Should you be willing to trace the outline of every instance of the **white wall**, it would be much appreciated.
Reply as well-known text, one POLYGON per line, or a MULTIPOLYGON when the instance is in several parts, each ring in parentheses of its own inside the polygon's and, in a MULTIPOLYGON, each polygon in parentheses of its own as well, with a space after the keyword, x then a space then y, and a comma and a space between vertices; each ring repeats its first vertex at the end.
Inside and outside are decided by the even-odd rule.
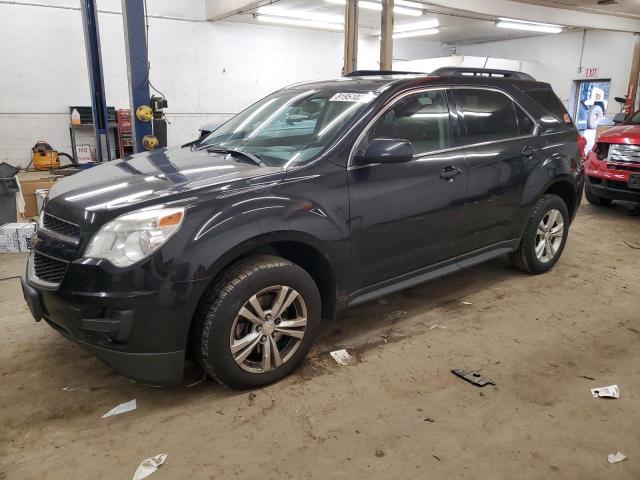
MULTIPOLYGON (((463 46, 457 46, 457 53, 463 55, 486 56, 533 62, 531 71, 526 71, 539 80, 550 83, 563 102, 568 106, 574 80, 584 79, 584 73, 578 73, 583 35, 583 31, 573 32, 463 46)), ((629 33, 593 30, 587 31, 582 64, 583 67, 600 67, 599 79, 611 79, 611 97, 624 95, 627 91, 634 45, 634 35, 629 33)), ((612 101, 608 110, 609 114, 615 113, 617 104, 612 101)))
MULTIPOLYGON (((343 35, 338 33, 221 22, 204 22, 203 3, 199 0, 180 1, 153 0, 149 2, 150 20, 149 49, 152 83, 168 97, 169 144, 178 144, 194 138, 198 127, 209 121, 227 118, 272 91, 299 81, 338 77, 342 67, 343 35)), ((81 17, 75 0, 46 1, 62 8, 0 3, 0 56, 3 74, 0 79, 0 161, 27 166, 31 146, 38 140, 45 140, 59 150, 70 152, 68 105, 90 105, 89 89, 81 17)), ((99 22, 107 99, 107 103, 118 108, 129 108, 129 103, 122 20, 120 12, 120 0, 99 1, 99 22)), ((395 58, 422 58, 439 54, 441 44, 415 40, 405 40, 396 44, 395 58)), ((362 38, 359 59, 359 68, 377 68, 378 40, 374 37, 362 38)))

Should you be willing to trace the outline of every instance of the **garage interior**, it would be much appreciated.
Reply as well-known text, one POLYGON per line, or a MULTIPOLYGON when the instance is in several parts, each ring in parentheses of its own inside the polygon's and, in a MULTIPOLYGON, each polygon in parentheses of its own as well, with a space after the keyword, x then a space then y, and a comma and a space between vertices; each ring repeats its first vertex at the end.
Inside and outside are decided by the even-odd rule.
MULTIPOLYGON (((161 388, 127 379, 41 322, 34 322, 19 284, 29 255, 29 241, 12 251, 0 238, 0 324, 5 332, 0 341, 0 480, 42 478, 130 478, 143 460, 164 453, 167 457, 151 478, 227 479, 232 478, 406 478, 640 478, 639 354, 640 326, 640 206, 624 200, 598 206, 582 200, 561 261, 546 275, 528 276, 509 268, 503 257, 360 305, 327 322, 302 365, 278 383, 248 391, 235 391, 215 382, 194 364, 187 364, 183 385, 161 388), (457 368, 477 370, 495 383, 481 388, 451 374, 457 368), (590 389, 617 384, 620 398, 594 398, 590 389), (136 399, 134 411, 102 418, 112 407, 136 399), (345 348, 352 357, 346 366, 336 362, 330 353, 345 348), (625 461, 608 463, 607 455, 623 452, 625 461)), ((59 180, 135 153, 186 144, 213 130, 272 91, 300 82, 338 78, 355 70, 431 72, 443 66, 520 71, 552 86, 586 143, 586 153, 623 112, 629 116, 638 110, 640 65, 640 0, 431 0, 185 0, 179 3, 167 0, 0 0, 0 176, 5 186, 0 192, 0 224, 34 225, 44 193, 59 180)))

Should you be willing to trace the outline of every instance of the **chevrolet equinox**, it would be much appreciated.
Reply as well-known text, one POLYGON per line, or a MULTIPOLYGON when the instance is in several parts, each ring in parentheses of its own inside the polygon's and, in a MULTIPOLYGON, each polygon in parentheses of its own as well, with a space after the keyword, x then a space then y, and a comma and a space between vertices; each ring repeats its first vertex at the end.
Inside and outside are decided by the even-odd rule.
POLYGON ((149 151, 96 167, 55 183, 40 215, 22 286, 31 313, 118 371, 145 383, 164 385, 181 382, 186 357, 195 360, 213 378, 233 388, 255 388, 283 378, 305 358, 324 318, 372 299, 507 254, 516 268, 535 275, 550 270, 561 257, 584 188, 582 141, 570 117, 550 86, 519 72, 446 68, 428 75, 385 72, 356 72, 344 78, 292 85, 260 100, 203 138, 181 147, 149 151))

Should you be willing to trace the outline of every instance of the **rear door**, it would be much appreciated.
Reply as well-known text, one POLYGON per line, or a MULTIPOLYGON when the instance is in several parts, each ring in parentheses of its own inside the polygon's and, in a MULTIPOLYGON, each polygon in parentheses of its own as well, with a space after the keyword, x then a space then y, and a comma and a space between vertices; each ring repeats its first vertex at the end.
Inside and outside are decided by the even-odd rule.
POLYGON ((540 151, 546 144, 544 137, 536 135, 538 128, 532 117, 506 93, 498 89, 465 87, 452 89, 459 116, 462 120, 463 138, 468 166, 468 193, 465 217, 465 230, 464 251, 470 252, 518 238, 522 212, 521 202, 528 175, 539 161, 540 151))
POLYGON ((358 152, 366 148, 369 142, 377 138, 407 139, 411 142, 415 151, 413 161, 395 164, 379 164, 349 167, 350 219, 354 287, 358 289, 456 257, 460 247, 460 239, 463 229, 466 189, 466 164, 462 150, 452 151, 452 134, 446 89, 431 89, 403 96, 382 113, 365 131, 354 150, 358 152))

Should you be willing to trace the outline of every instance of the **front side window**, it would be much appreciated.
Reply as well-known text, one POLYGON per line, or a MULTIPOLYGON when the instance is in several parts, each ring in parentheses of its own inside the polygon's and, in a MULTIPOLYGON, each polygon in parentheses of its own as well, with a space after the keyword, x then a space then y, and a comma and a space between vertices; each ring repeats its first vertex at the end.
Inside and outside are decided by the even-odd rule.
POLYGON ((513 101, 503 93, 494 90, 472 89, 453 89, 456 103, 462 112, 466 129, 465 144, 473 144, 507 139, 519 136, 518 124, 513 101))
POLYGON ((271 95, 253 105, 233 118, 198 143, 198 149, 219 148, 241 150, 257 156, 264 163, 271 166, 300 165, 317 157, 332 141, 342 129, 376 98, 376 92, 353 92, 341 90, 337 87, 318 89, 285 89, 271 95))
POLYGON ((380 138, 400 139, 409 140, 412 144, 416 155, 451 148, 451 136, 448 107, 445 90, 435 90, 409 95, 400 99, 377 120, 370 128, 359 146, 359 150, 364 149, 372 140, 380 138))

